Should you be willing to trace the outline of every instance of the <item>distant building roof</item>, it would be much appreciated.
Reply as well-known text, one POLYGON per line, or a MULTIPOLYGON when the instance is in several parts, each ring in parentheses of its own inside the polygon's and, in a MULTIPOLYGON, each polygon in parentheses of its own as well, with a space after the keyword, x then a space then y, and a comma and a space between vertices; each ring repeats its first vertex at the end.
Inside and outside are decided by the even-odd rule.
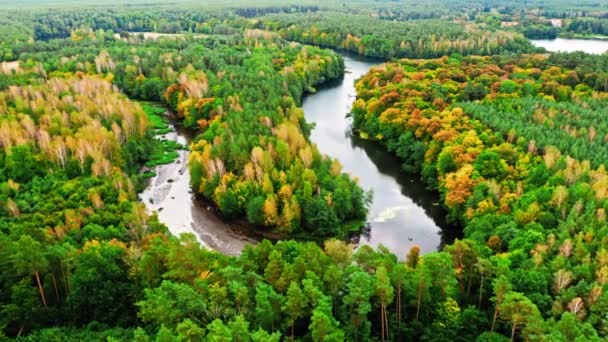
POLYGON ((563 22, 562 19, 552 19, 548 20, 550 21, 553 27, 562 27, 563 22))

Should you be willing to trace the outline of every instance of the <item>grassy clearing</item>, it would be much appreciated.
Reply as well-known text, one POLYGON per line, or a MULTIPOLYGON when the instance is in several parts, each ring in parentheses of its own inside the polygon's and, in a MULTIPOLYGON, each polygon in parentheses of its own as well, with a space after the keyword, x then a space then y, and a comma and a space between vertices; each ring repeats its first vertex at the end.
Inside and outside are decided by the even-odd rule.
POLYGON ((167 140, 159 137, 161 136, 174 130, 173 129, 164 116, 166 109, 150 103, 140 103, 146 115, 150 124, 154 129, 156 137, 153 150, 147 163, 146 164, 147 167, 154 167, 160 165, 168 164, 174 162, 179 156, 178 150, 186 148, 177 142, 172 140, 167 140))

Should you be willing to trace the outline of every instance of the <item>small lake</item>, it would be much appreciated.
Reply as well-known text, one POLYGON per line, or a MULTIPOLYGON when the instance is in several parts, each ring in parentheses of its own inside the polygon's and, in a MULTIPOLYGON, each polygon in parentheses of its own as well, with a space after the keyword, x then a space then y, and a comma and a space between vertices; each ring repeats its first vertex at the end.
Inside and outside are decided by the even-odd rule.
POLYGON ((568 52, 581 51, 593 54, 601 54, 608 51, 608 40, 596 39, 577 39, 555 38, 557 39, 550 40, 546 39, 530 40, 533 45, 537 47, 542 47, 551 52, 568 52))
POLYGON ((359 179, 359 183, 363 189, 373 191, 373 201, 368 215, 369 232, 360 237, 360 244, 368 244, 375 247, 381 244, 387 247, 400 258, 404 258, 411 247, 416 244, 420 247, 422 252, 436 251, 442 243, 452 241, 459 230, 445 223, 445 212, 439 204, 440 200, 435 192, 427 190, 418 175, 408 175, 401 170, 401 164, 397 158, 385 150, 379 143, 362 139, 351 134, 351 121, 347 116, 356 97, 355 81, 381 62, 344 55, 346 70, 344 79, 320 88, 317 93, 305 97, 303 107, 307 121, 316 123, 311 135, 311 141, 316 144, 321 152, 339 160, 344 171, 359 179))

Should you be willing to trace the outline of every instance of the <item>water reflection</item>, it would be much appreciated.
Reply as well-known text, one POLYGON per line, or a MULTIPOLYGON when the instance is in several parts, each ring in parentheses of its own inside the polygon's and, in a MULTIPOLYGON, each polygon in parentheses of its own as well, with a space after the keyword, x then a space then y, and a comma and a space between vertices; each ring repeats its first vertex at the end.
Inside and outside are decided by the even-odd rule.
POLYGON ((398 159, 386 151, 378 143, 366 140, 350 135, 351 121, 346 117, 355 98, 354 82, 379 62, 344 56, 347 72, 343 80, 322 88, 315 94, 305 98, 303 105, 307 121, 316 123, 311 135, 311 139, 323 153, 339 159, 343 167, 344 171, 359 179, 359 183, 364 189, 373 191, 374 197, 368 218, 369 224, 369 231, 361 236, 360 242, 376 246, 381 244, 387 247, 402 259, 414 244, 420 245, 422 252, 430 252, 438 249, 442 243, 452 242, 457 229, 445 223, 445 212, 439 205, 439 200, 435 193, 428 191, 418 177, 404 173, 398 159))
MULTIPOLYGON (((319 89, 317 93, 307 96, 302 103, 308 121, 316 124, 311 134, 311 140, 316 143, 321 152, 339 159, 345 171, 358 178, 363 189, 374 191, 374 198, 368 217, 368 228, 358 241, 375 246, 382 244, 402 259, 415 243, 421 247, 422 253, 437 250, 443 243, 451 243, 459 230, 445 222, 445 212, 439 205, 439 199, 435 193, 427 190, 417 176, 404 173, 398 159, 386 151, 378 143, 351 136, 351 121, 346 117, 355 98, 354 81, 379 62, 345 56, 347 72, 343 80, 338 80, 319 89)), ((240 222, 224 222, 210 206, 197 199, 190 190, 187 164, 189 151, 180 151, 178 159, 173 163, 156 167, 156 176, 152 178, 148 188, 139 195, 150 211, 158 212, 160 220, 166 224, 174 235, 186 232, 195 233, 202 244, 230 255, 239 254, 245 245, 259 241, 260 235, 240 222)), ((178 128, 164 136, 165 139, 175 140, 187 146, 192 137, 185 130, 178 128)))
POLYGON ((604 39, 577 39, 555 38, 557 39, 550 40, 546 39, 530 40, 533 45, 538 47, 542 47, 552 52, 568 52, 581 51, 593 54, 601 54, 608 51, 608 40, 604 39))

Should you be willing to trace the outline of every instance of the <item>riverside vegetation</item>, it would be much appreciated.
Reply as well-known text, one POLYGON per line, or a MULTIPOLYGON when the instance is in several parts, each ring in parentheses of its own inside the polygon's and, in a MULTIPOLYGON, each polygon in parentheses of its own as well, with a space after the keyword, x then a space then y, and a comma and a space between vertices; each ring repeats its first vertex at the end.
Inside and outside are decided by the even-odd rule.
POLYGON ((0 339, 31 341, 278 341, 282 340, 323 341, 415 340, 436 341, 503 341, 507 340, 600 341, 608 336, 608 262, 606 142, 608 135, 605 118, 608 72, 606 57, 581 54, 521 55, 536 51, 519 33, 491 28, 485 14, 452 0, 434 9, 431 2, 408 15, 387 2, 360 1, 347 9, 331 1, 322 7, 305 2, 279 6, 268 0, 255 6, 241 1, 228 8, 212 1, 207 10, 188 6, 174 10, 136 0, 132 7, 120 6, 107 10, 75 8, 59 1, 55 10, 7 11, 2 16, 1 58, 12 63, 2 65, 0 77, 0 339), (439 192, 451 220, 464 228, 464 238, 424 256, 415 246, 407 255, 397 256, 383 248, 353 247, 341 239, 361 231, 370 197, 349 175, 342 173, 339 162, 321 154, 308 138, 311 128, 299 107, 304 94, 345 73, 342 56, 322 47, 342 48, 368 56, 423 58, 394 60, 373 69, 357 82, 357 99, 353 107, 354 128, 363 136, 376 140, 403 161, 405 172, 419 172, 426 183, 439 192), (203 249, 193 235, 174 236, 136 199, 152 166, 172 161, 178 148, 189 148, 193 190, 217 207, 224 218, 241 220, 284 241, 264 241, 234 257, 203 249), (185 127, 198 134, 189 147, 182 147, 156 138, 168 129, 156 105, 140 101, 161 102, 175 112, 185 127), (132 31, 192 32, 148 41, 132 31), (439 20, 446 13, 454 13, 454 22, 439 20))

